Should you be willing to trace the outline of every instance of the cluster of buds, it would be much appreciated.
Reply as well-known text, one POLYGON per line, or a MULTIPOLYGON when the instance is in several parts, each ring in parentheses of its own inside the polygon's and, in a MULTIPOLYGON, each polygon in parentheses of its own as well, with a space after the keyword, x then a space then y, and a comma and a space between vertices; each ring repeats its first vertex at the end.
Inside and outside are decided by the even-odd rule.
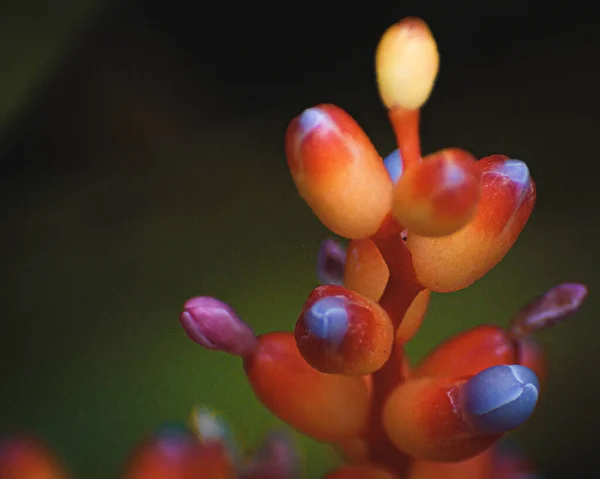
MULTIPOLYGON (((502 446, 501 438, 531 417, 546 379, 546 358, 532 334, 568 317, 580 307, 588 291, 583 284, 565 283, 554 287, 516 313, 505 327, 483 325, 460 333, 439 345, 417 364, 410 364, 404 347, 418 330, 425 316, 431 294, 459 291, 483 277, 506 255, 524 227, 535 205, 536 187, 524 162, 497 154, 478 160, 462 149, 450 148, 422 157, 419 136, 419 112, 432 90, 439 67, 437 44, 425 22, 410 17, 391 27, 382 38, 376 54, 376 71, 380 94, 395 132, 398 149, 383 159, 359 125, 341 108, 328 104, 308 108, 292 121, 284 138, 289 168, 298 192, 325 226, 348 242, 344 245, 330 238, 322 243, 317 262, 317 275, 322 285, 310 292, 293 330, 257 335, 225 302, 205 296, 188 299, 179 319, 189 338, 203 347, 241 357, 245 374, 255 395, 273 414, 304 435, 335 447, 344 464, 328 473, 325 479, 428 479, 432 478, 511 479, 537 477, 530 463, 516 450, 502 446)), ((193 414, 192 428, 162 430, 139 446, 127 467, 123 479, 289 479, 299 474, 292 442, 279 432, 267 437, 259 451, 246 457, 237 450, 223 419, 201 408, 193 414)), ((50 455, 34 441, 16 439, 0 444, 0 478, 62 479, 66 477, 50 455)))
POLYGON ((420 327, 432 292, 447 293, 464 289, 487 274, 506 255, 524 227, 535 205, 536 188, 525 162, 497 154, 477 160, 464 149, 450 148, 422 157, 419 136, 419 110, 429 97, 438 72, 439 60, 437 44, 424 21, 410 17, 391 27, 382 38, 375 57, 379 90, 396 136, 398 149, 383 159, 362 129, 350 115, 336 105, 324 104, 309 108, 293 119, 286 132, 285 145, 289 169, 297 190, 321 222, 335 234, 348 240, 345 246, 334 240, 325 240, 318 255, 317 274, 323 284, 310 292, 293 330, 256 335, 227 304, 208 296, 188 300, 179 319, 189 337, 199 345, 239 356, 254 394, 273 414, 304 435, 336 447, 345 464, 325 477, 329 479, 454 478, 516 479, 532 473, 530 464, 514 452, 498 447, 499 439, 531 417, 546 377, 545 354, 531 334, 560 321, 577 311, 587 293, 586 286, 572 282, 556 286, 515 314, 505 327, 483 325, 463 332, 439 345, 417 364, 411 365, 404 348, 420 327))

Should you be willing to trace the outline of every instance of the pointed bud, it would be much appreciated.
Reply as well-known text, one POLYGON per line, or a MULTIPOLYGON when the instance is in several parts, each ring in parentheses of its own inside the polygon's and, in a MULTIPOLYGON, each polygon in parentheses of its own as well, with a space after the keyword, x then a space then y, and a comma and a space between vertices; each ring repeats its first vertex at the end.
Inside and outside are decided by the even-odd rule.
POLYGON ((311 366, 318 370, 326 373, 350 375, 365 375, 373 373, 384 365, 391 353, 394 336, 394 328, 388 315, 377 303, 361 295, 341 286, 326 285, 316 288, 309 296, 295 327, 295 336, 299 351, 311 366))
POLYGON ((585 285, 577 283, 566 283, 554 287, 550 289, 543 295, 525 307, 518 313, 514 317, 511 321, 509 328, 514 338, 520 338, 551 326, 560 322, 572 315, 578 310, 587 296, 587 289, 585 285))
POLYGON ((239 318, 233 309, 223 302, 211 297, 196 297, 187 301, 184 306, 184 310, 179 317, 182 326, 189 338, 196 343, 208 349, 218 350, 238 356, 245 356, 251 353, 257 345, 256 338, 251 328, 239 318))
POLYGON ((407 244, 412 254, 414 266, 418 280, 426 287, 436 292, 451 292, 465 288, 486 274, 503 258, 515 242, 527 221, 535 203, 535 185, 530 177, 528 168, 522 161, 509 159, 501 155, 494 155, 475 162, 481 172, 481 197, 475 216, 466 226, 451 235, 437 238, 408 233, 407 244))
POLYGON ((457 231, 469 222, 476 212, 480 196, 480 170, 476 165, 474 157, 464 150, 454 148, 443 150, 426 157, 424 161, 407 170, 394 188, 392 204, 393 216, 411 233, 426 236, 445 236, 457 231))
POLYGON ((308 204, 323 224, 336 234, 348 238, 361 238, 368 237, 375 233, 390 210, 392 183, 379 155, 366 134, 351 116, 340 108, 333 105, 320 105, 306 110, 292 121, 286 133, 286 153, 291 174, 300 195, 308 204))

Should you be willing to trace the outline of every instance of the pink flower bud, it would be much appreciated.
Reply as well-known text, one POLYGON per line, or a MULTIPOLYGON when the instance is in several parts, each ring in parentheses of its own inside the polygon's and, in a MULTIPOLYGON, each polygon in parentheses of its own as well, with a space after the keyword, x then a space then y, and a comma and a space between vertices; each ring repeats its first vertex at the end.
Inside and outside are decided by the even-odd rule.
POLYGON ((192 341, 208 349, 218 350, 238 356, 246 356, 254 350, 257 344, 256 338, 251 328, 239 318, 235 311, 226 304, 212 297, 196 297, 187 301, 184 306, 184 311, 180 314, 179 318, 183 328, 192 341))

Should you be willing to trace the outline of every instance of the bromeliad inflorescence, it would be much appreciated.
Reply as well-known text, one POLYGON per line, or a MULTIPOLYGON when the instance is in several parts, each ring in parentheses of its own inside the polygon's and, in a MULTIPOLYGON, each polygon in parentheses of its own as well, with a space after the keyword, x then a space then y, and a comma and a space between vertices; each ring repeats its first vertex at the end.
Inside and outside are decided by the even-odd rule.
MULTIPOLYGON (((420 109, 429 96, 439 68, 437 45, 425 22, 409 17, 388 29, 377 49, 376 68, 379 90, 396 134, 398 148, 383 160, 361 127, 342 108, 327 104, 308 108, 290 123, 285 140, 288 166, 299 193, 316 215, 332 232, 350 241, 345 247, 333 240, 324 240, 318 258, 317 275, 322 284, 310 293, 293 330, 256 335, 225 302, 206 296, 188 300, 179 319, 187 335, 198 345, 240 356, 248 380, 256 396, 271 412, 302 434, 336 447, 345 464, 329 473, 326 479, 428 479, 433 478, 514 479, 534 476, 532 467, 516 450, 504 447, 499 439, 531 417, 545 382, 546 356, 531 334, 576 312, 587 294, 586 286, 574 283, 559 284, 515 314, 505 327, 482 325, 456 335, 434 349, 419 364, 410 364, 403 350, 425 317, 431 292, 445 293, 461 290, 481 278, 503 259, 522 231, 535 205, 536 187, 524 162, 498 154, 478 160, 462 149, 450 148, 422 157, 418 131, 420 109)), ((192 432, 162 432, 140 447, 127 469, 126 479, 246 478, 287 479, 298 473, 292 444, 280 433, 268 437, 259 453, 244 459, 231 444, 226 426, 204 409, 194 416, 192 432)))
POLYGON ((316 215, 332 232, 349 240, 346 248, 331 239, 324 242, 318 257, 318 278, 325 283, 311 292, 298 318, 294 332, 273 332, 255 336, 228 306, 211 298, 190 299, 180 319, 189 337, 200 345, 240 355, 250 384, 263 405, 299 432, 337 447, 347 464, 326 477, 331 478, 409 478, 454 477, 515 479, 530 471, 530 465, 513 452, 509 454, 495 445, 505 434, 525 422, 534 411, 545 377, 545 355, 530 334, 564 318, 578 308, 588 292, 582 284, 560 284, 516 314, 506 328, 482 325, 447 340, 416 365, 410 365, 403 348, 418 329, 426 312, 431 292, 445 293, 463 289, 485 275, 505 256, 521 232, 535 205, 536 188, 525 162, 496 154, 478 160, 462 149, 450 148, 422 157, 418 132, 419 110, 429 96, 438 71, 438 47, 425 22, 411 17, 391 27, 384 35, 377 50, 376 67, 379 90, 397 137, 398 148, 383 160, 363 130, 347 112, 329 103, 308 108, 292 121, 284 138, 288 163, 297 190, 316 215))

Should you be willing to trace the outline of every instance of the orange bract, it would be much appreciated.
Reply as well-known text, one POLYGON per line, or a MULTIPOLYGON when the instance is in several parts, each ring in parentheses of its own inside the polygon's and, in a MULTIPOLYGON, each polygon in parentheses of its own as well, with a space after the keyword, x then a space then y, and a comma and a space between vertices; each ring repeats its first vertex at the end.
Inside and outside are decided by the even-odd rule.
POLYGON ((352 240, 349 244, 347 250, 344 274, 344 285, 348 288, 376 301, 380 299, 388 282, 389 276, 389 269, 379 250, 373 241, 368 239, 352 240))
POLYGON ((359 376, 351 377, 321 373, 310 366, 298 351, 293 334, 280 332, 259 336, 259 345, 255 353, 245 361, 245 369, 250 383, 256 395, 275 415, 306 435, 325 442, 335 442, 360 434, 366 427, 371 396, 367 383, 359 376))

